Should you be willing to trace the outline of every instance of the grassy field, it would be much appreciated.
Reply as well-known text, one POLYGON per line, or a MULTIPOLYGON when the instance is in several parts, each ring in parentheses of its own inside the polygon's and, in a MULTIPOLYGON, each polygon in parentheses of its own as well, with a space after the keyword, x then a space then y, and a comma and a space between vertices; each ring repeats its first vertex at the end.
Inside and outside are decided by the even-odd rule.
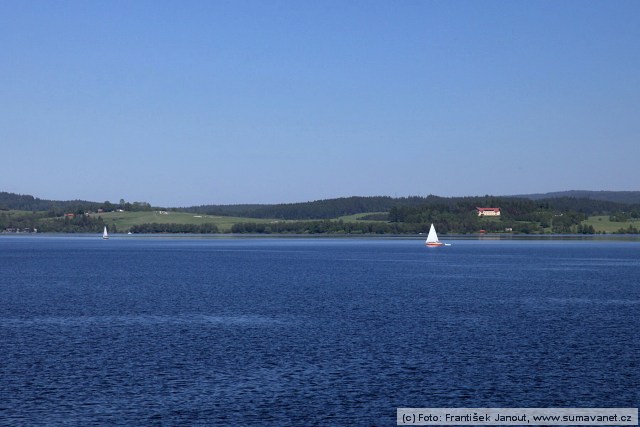
MULTIPOLYGON (((360 220, 364 217, 374 214, 386 214, 386 212, 371 212, 367 213, 363 213, 345 216, 344 216, 337 218, 337 220, 341 220, 345 222, 355 222, 360 220)), ((366 220, 369 221, 373 221, 371 220, 366 220)), ((385 222, 387 221, 382 221, 385 222)))
POLYGON ((614 222, 609 220, 609 216, 607 215, 605 216, 593 216, 582 222, 583 225, 589 225, 593 226, 596 232, 609 233, 617 232, 618 230, 622 228, 626 229, 631 225, 636 228, 640 228, 640 220, 630 220, 626 222, 614 222))
MULTIPOLYGON (((160 211, 154 211, 150 212, 112 212, 91 214, 95 217, 101 217, 105 222, 107 226, 113 228, 114 224, 118 232, 126 232, 133 226, 148 223, 168 223, 191 224, 199 225, 209 223, 215 224, 222 233, 228 233, 233 225, 240 222, 263 223, 272 223, 278 220, 270 219, 264 219, 237 217, 221 216, 215 216, 182 212, 160 211)), ((346 222, 357 222, 361 217, 370 214, 357 214, 338 218, 346 222)))
POLYGON ((118 232, 126 232, 133 226, 148 223, 160 223, 164 224, 168 223, 191 224, 199 225, 212 223, 216 225, 221 232, 226 233, 230 231, 233 224, 241 222, 268 223, 275 221, 270 219, 262 219, 204 215, 181 212, 159 211, 152 212, 114 212, 94 214, 92 216, 96 217, 100 216, 105 222, 107 226, 116 226, 118 232))

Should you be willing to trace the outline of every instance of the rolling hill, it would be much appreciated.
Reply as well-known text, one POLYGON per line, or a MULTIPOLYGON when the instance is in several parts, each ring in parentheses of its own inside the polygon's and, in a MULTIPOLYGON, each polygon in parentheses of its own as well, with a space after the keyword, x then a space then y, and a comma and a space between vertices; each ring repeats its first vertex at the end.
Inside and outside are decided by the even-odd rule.
POLYGON ((578 190, 568 190, 570 191, 565 191, 542 193, 527 194, 511 196, 506 197, 515 197, 526 198, 534 200, 566 198, 580 198, 603 201, 627 204, 640 204, 640 191, 600 191, 578 190))

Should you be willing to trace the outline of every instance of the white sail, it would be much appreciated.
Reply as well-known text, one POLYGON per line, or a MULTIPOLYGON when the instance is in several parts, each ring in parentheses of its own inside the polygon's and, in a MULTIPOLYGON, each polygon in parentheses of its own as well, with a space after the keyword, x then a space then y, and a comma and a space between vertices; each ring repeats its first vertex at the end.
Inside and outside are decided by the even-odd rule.
POLYGON ((431 224, 430 230, 428 234, 427 239, 425 243, 429 244, 430 243, 439 243, 438 237, 433 224, 431 224))
POLYGON ((103 239, 107 239, 109 238, 107 230, 107 229, 106 225, 104 228, 103 235, 103 239))

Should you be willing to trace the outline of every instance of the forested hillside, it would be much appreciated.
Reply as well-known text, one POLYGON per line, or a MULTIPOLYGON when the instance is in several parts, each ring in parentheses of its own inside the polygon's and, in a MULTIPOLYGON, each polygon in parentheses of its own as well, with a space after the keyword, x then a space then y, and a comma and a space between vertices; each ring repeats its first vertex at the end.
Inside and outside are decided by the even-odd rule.
POLYGON ((0 210, 17 210, 37 212, 47 211, 53 216, 59 216, 68 213, 81 214, 90 211, 96 211, 100 210, 109 211, 116 209, 120 209, 132 211, 151 210, 150 204, 145 202, 126 202, 121 199, 119 203, 112 203, 108 201, 102 202, 96 202, 81 200, 60 201, 41 199, 28 195, 22 195, 4 192, 0 192, 0 210))
POLYGON ((187 208, 186 211, 214 215, 230 215, 254 218, 268 218, 288 220, 328 219, 355 214, 371 212, 388 212, 392 207, 400 205, 405 206, 418 206, 434 196, 424 197, 413 197, 393 198, 386 196, 376 196, 372 197, 354 197, 330 199, 299 203, 264 205, 212 205, 187 208))
POLYGON ((96 232, 106 225, 128 231, 144 233, 172 232, 189 233, 216 233, 222 221, 213 217, 228 218, 226 228, 238 233, 417 233, 427 231, 430 223, 436 224, 440 233, 512 232, 517 233, 581 233, 614 232, 636 233, 640 220, 640 203, 629 204, 599 199, 567 197, 532 199, 521 197, 441 197, 437 196, 392 198, 387 196, 341 198, 298 203, 266 205, 209 205, 186 208, 153 208, 146 202, 92 202, 79 200, 67 201, 42 200, 32 196, 0 193, 0 230, 27 230, 36 228, 40 231, 65 232, 96 232), (501 209, 500 217, 479 217, 476 207, 492 207, 501 209), (150 212, 149 221, 126 222, 136 213, 146 212, 150 212), (179 222, 154 220, 154 215, 172 213, 179 222), (108 215, 110 219, 108 225, 100 215, 108 215), (122 217, 122 223, 117 224, 117 216, 122 217), (591 218, 599 217, 596 223, 591 218))
POLYGON ((575 190, 566 191, 530 194, 514 196, 511 197, 517 197, 526 198, 534 200, 547 199, 567 198, 584 199, 597 200, 613 202, 625 204, 640 204, 640 191, 597 191, 575 190))
POLYGON ((639 211, 640 202, 636 204, 631 204, 587 198, 561 197, 542 199, 527 199, 519 196, 507 197, 486 196, 482 197, 458 197, 448 198, 431 195, 426 197, 411 197, 393 198, 384 196, 374 197, 354 197, 322 200, 300 203, 268 205, 206 205, 180 209, 184 211, 212 215, 229 215, 253 218, 269 218, 287 220, 329 219, 362 213, 377 212, 390 212, 394 209, 425 209, 429 207, 436 210, 440 208, 459 213, 473 211, 476 206, 508 206, 531 212, 541 206, 545 209, 558 212, 573 211, 586 215, 607 214, 620 211, 639 211))
POLYGON ((96 208, 101 204, 98 203, 80 200, 64 201, 55 201, 36 198, 30 195, 22 195, 4 192, 0 192, 0 210, 12 210, 35 211, 48 211, 52 210, 61 212, 74 211, 80 208, 82 209, 87 208, 91 209, 96 208))

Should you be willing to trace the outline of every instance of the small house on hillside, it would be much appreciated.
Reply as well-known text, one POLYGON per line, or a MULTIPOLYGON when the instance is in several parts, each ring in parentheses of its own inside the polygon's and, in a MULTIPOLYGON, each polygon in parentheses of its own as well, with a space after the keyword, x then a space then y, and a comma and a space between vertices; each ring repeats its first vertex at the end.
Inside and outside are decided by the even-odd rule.
POLYGON ((500 213, 500 208, 490 208, 476 207, 477 212, 479 217, 480 216, 500 216, 501 212, 500 213))

